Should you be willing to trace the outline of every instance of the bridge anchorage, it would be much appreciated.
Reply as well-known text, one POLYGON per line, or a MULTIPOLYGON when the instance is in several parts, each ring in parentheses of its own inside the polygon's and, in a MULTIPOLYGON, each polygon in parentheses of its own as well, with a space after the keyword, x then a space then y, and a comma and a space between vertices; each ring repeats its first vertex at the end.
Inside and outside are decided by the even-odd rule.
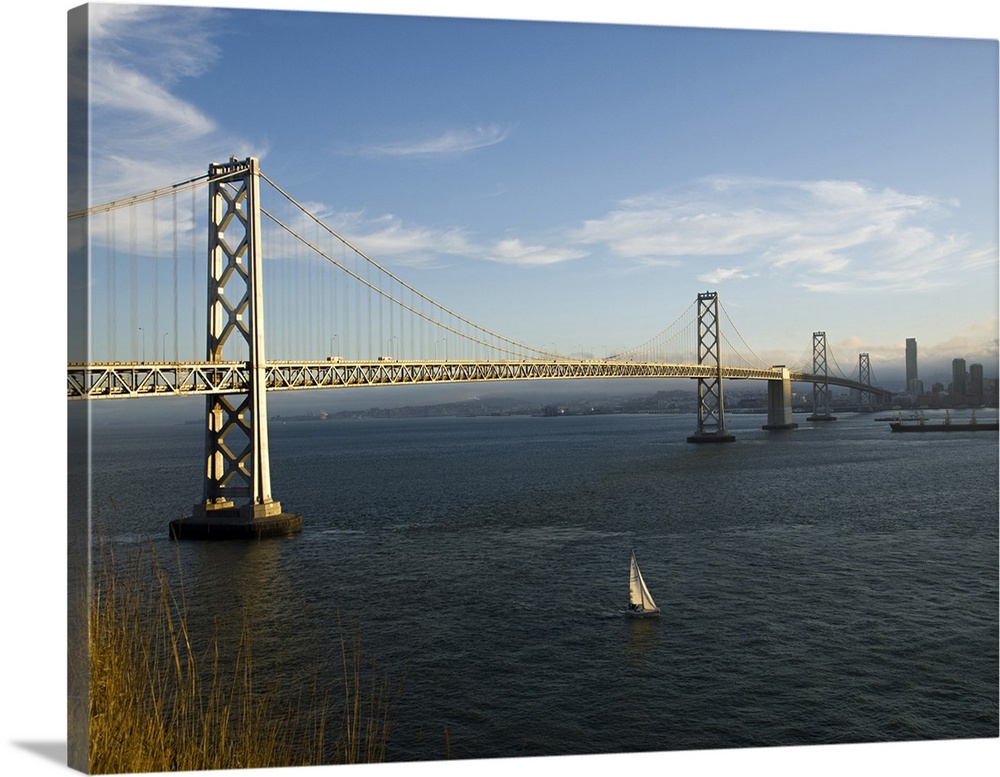
POLYGON ((280 502, 272 498, 270 481, 265 372, 259 170, 259 162, 254 157, 240 162, 234 157, 229 162, 209 166, 208 363, 222 365, 230 338, 249 346, 246 386, 234 386, 230 392, 209 394, 206 399, 205 470, 203 500, 195 505, 191 516, 170 522, 170 536, 175 539, 232 539, 294 534, 302 529, 302 515, 283 512, 280 502))

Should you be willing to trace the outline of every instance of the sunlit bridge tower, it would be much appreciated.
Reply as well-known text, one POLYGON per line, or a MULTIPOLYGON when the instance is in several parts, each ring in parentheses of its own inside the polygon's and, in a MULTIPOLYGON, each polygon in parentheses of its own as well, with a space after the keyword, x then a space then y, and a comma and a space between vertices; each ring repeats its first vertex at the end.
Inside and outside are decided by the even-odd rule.
POLYGON ((699 293, 697 301, 698 359, 699 365, 708 367, 707 377, 698 377, 698 416, 696 433, 687 438, 688 442, 695 443, 712 442, 731 442, 735 440, 734 436, 726 433, 724 421, 722 366, 720 348, 720 333, 719 302, 717 292, 699 293))
POLYGON ((229 162, 209 166, 208 307, 207 362, 225 369, 245 370, 245 380, 234 380, 232 392, 209 394, 206 400, 205 476, 202 502, 196 504, 191 516, 170 523, 171 536, 177 539, 220 539, 288 534, 301 530, 302 516, 282 512, 281 503, 272 498, 270 482, 265 373, 259 167, 258 159, 238 160, 234 157, 229 162), (246 362, 238 358, 246 353, 249 357, 246 362))
POLYGON ((806 419, 809 421, 829 421, 836 420, 831 411, 828 377, 826 338, 825 332, 813 332, 813 375, 821 379, 813 382, 813 414, 806 419))

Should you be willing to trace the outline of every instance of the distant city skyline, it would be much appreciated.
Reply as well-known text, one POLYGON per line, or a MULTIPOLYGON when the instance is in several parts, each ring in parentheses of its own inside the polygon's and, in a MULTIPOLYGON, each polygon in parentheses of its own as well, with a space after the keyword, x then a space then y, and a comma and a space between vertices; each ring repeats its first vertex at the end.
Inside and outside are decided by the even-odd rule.
POLYGON ((831 351, 847 370, 867 351, 877 380, 903 382, 905 339, 919 340, 922 380, 947 371, 953 357, 997 365, 997 44, 990 40, 738 30, 150 6, 95 5, 91 64, 93 199, 97 202, 183 179, 232 154, 260 156, 266 172, 370 255, 435 298, 514 340, 597 356, 631 347, 655 334, 706 289, 716 290, 748 343, 767 363, 793 363, 808 351, 812 331, 826 330, 831 351))
POLYGON ((963 373, 971 381, 972 370, 976 367, 979 389, 981 395, 984 380, 996 380, 1000 375, 996 364, 985 364, 959 356, 953 357, 949 363, 933 363, 928 374, 933 376, 929 381, 921 377, 924 373, 920 366, 919 345, 915 338, 907 338, 905 345, 905 372, 904 389, 907 393, 916 394, 930 391, 933 385, 941 385, 947 387, 951 384, 966 382, 957 380, 959 365, 963 371, 968 363, 968 371, 963 373))

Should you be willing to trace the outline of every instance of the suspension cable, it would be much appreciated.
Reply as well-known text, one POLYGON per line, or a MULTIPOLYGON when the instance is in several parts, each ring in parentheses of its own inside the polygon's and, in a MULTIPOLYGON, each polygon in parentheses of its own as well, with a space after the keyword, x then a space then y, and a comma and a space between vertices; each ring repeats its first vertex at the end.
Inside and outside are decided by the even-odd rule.
MULTIPOLYGON (((743 345, 757 361, 758 365, 765 367, 769 366, 754 352, 732 320, 720 299, 720 307, 727 321, 743 345)), ((729 343, 735 353, 740 353, 731 342, 729 343)), ((749 363, 749 359, 745 360, 749 363)))
MULTIPOLYGON (((684 319, 695 305, 697 301, 694 301, 672 322, 664 329, 646 341, 634 347, 625 350, 611 356, 609 359, 619 359, 627 357, 633 354, 644 352, 652 343, 667 333, 679 322, 684 319)), ((686 326, 667 339, 667 342, 680 336, 691 327, 693 322, 689 322, 686 326)))
MULTIPOLYGON (((444 323, 436 320, 393 296, 369 281, 363 278, 308 241, 268 211, 262 208, 261 213, 269 218, 279 227, 313 251, 386 300, 433 324, 474 343, 487 346, 499 351, 521 357, 527 351, 551 356, 555 355, 516 342, 491 332, 456 314, 451 314, 461 321, 486 334, 490 334, 508 344, 520 347, 524 350, 516 351, 492 345, 487 341, 467 335, 444 323)), ((433 301, 416 292, 420 296, 436 305, 433 301)), ((442 306, 438 305, 439 309, 450 312, 442 306)), ((377 263, 370 263, 378 268, 377 263)))
POLYGON ((166 187, 162 187, 139 194, 74 211, 68 212, 68 220, 72 220, 112 211, 152 201, 197 187, 226 176, 219 176, 212 178, 207 174, 193 178, 166 187))
POLYGON ((841 377, 847 379, 851 379, 843 370, 837 362, 832 350, 828 344, 827 349, 829 360, 833 361, 834 365, 840 374, 841 377))
POLYGON ((805 372, 812 369, 812 364, 811 360, 812 356, 812 347, 807 345, 800 355, 792 364, 790 368, 793 371, 805 372))
MULTIPOLYGON (((468 325, 487 336, 494 337, 510 345, 523 349, 515 353, 522 355, 525 351, 550 357, 557 357, 557 354, 517 342, 481 326, 428 297, 371 258, 332 229, 278 186, 261 172, 261 177, 292 204, 330 235, 338 240, 387 277, 443 312, 468 325)), ((270 213, 261 209, 263 213, 273 220, 276 224, 287 231, 333 264, 388 300, 404 308, 426 320, 476 343, 490 346, 487 342, 461 333, 407 305, 356 274, 322 251, 309 243, 270 213)), ((509 353, 516 352, 505 349, 497 349, 509 353)))

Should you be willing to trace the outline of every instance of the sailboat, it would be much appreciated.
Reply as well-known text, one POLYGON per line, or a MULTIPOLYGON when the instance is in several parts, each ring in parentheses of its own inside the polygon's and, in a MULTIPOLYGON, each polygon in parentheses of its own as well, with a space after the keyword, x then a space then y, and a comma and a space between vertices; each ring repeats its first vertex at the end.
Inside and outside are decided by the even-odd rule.
POLYGON ((631 551, 629 590, 629 603, 627 614, 631 616, 640 617, 659 615, 659 610, 648 590, 641 573, 633 550, 631 551))

